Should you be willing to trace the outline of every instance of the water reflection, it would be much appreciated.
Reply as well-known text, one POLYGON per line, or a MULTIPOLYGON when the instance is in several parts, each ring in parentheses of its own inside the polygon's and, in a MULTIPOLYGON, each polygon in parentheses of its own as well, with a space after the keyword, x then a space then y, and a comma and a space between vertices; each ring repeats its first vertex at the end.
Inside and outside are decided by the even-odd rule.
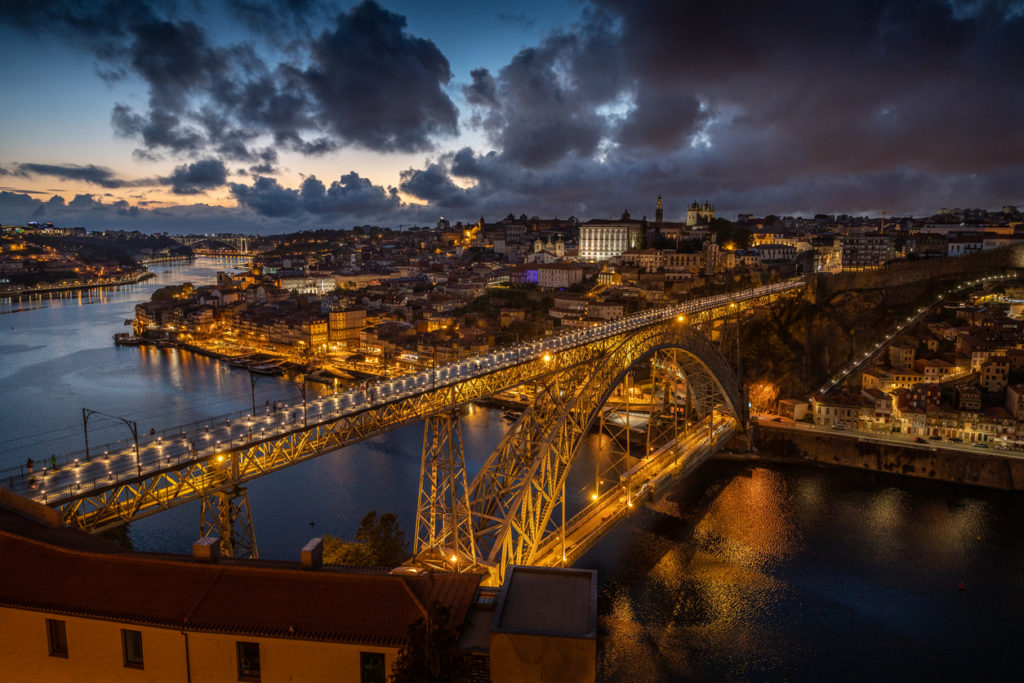
POLYGON ((1024 625, 1021 535, 1024 530, 1022 501, 1001 493, 903 480, 843 470, 745 468, 734 463, 713 463, 698 472, 667 501, 636 514, 578 563, 601 571, 599 668, 604 681, 741 680, 1010 680, 1014 634, 1024 625))

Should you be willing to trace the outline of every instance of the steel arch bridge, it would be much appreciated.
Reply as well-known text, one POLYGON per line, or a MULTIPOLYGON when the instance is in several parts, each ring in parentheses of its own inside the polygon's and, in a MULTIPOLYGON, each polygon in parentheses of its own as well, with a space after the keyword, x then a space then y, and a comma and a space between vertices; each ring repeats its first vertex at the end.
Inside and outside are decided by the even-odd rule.
MULTIPOLYGON (((718 446, 712 426, 716 415, 735 426, 745 427, 748 415, 744 389, 727 362, 706 336, 681 320, 673 318, 616 338, 587 362, 555 356, 547 358, 551 370, 536 381, 534 403, 512 427, 468 486, 458 438, 457 415, 439 415, 429 419, 425 431, 416 534, 416 557, 419 564, 452 570, 486 567, 490 581, 499 586, 510 565, 538 563, 544 548, 561 538, 564 552, 566 500, 565 482, 583 437, 593 428, 613 391, 635 366, 649 360, 662 378, 663 403, 677 396, 676 383, 686 386, 684 427, 668 425, 670 443, 686 430, 687 421, 709 421, 708 443, 718 446)), ((654 423, 652 411, 647 434, 654 423)))
MULTIPOLYGON (((49 472, 8 473, 12 491, 54 509, 62 522, 89 531, 103 530, 195 500, 203 500, 201 535, 219 535, 224 555, 258 556, 244 483, 405 425, 425 421, 414 547, 422 563, 453 561, 460 568, 487 563, 503 568, 511 561, 528 561, 551 538, 546 526, 558 508, 565 513, 558 491, 577 446, 619 376, 650 356, 666 377, 681 379, 686 386, 687 411, 705 420, 719 412, 735 415, 734 424, 742 424, 746 416, 740 389, 723 358, 691 327, 725 320, 801 292, 802 280, 793 280, 702 298, 534 341, 360 389, 355 387, 313 400, 299 423, 283 414, 229 414, 191 425, 169 428, 158 434, 99 447, 62 456, 64 466, 49 472), (535 393, 536 401, 494 453, 471 488, 467 482, 457 412, 463 405, 519 387, 535 393)), ((717 447, 710 429, 704 447, 717 447)))

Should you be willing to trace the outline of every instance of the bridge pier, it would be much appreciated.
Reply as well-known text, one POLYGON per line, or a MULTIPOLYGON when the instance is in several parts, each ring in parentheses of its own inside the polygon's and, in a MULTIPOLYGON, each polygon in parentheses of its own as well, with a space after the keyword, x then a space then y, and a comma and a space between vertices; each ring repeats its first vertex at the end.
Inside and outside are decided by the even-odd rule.
POLYGON ((221 539, 221 555, 230 558, 258 559, 258 551, 247 492, 247 488, 236 485, 230 489, 220 491, 204 496, 201 502, 200 537, 216 536, 221 539))
POLYGON ((461 422, 457 410, 448 410, 425 419, 414 546, 414 555, 420 564, 447 571, 465 571, 475 568, 477 559, 469 506, 468 489, 461 432, 461 422))

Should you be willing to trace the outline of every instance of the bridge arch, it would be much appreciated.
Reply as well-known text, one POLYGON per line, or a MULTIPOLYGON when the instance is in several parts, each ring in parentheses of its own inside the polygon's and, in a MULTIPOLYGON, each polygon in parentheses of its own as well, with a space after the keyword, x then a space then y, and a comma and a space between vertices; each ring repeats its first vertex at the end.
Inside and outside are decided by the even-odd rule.
POLYGON ((564 484, 583 437, 589 432, 615 388, 634 367, 669 350, 684 360, 677 369, 687 382, 688 391, 699 393, 701 413, 715 411, 728 413, 743 427, 747 420, 747 405, 740 383, 724 358, 705 335, 691 326, 670 320, 618 337, 599 358, 557 368, 558 358, 550 360, 555 367, 538 386, 534 403, 512 427, 470 485, 468 499, 477 558, 489 567, 498 582, 510 564, 533 564, 539 547, 552 532, 553 513, 565 506, 564 484))

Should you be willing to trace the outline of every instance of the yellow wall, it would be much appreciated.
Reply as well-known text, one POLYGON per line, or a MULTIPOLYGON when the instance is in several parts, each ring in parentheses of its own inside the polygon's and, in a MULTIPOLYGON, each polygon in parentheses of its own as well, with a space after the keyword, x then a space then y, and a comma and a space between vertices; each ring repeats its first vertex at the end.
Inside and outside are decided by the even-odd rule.
MULTIPOLYGON (((0 609, 0 679, 25 683, 63 681, 115 683, 119 682, 186 681, 185 637, 180 631, 6 608, 0 609), (121 633, 122 627, 142 632, 144 669, 124 668, 121 633), (49 656, 46 623, 47 617, 65 621, 68 646, 68 658, 49 656)), ((262 683, 338 680, 359 681, 360 651, 385 653, 385 670, 390 673, 398 649, 330 643, 190 632, 188 636, 191 679, 194 683, 237 681, 236 641, 260 642, 261 678, 262 683)))
POLYGON ((498 633, 492 632, 490 640, 490 655, 491 679, 493 683, 593 683, 596 679, 596 640, 498 633))

